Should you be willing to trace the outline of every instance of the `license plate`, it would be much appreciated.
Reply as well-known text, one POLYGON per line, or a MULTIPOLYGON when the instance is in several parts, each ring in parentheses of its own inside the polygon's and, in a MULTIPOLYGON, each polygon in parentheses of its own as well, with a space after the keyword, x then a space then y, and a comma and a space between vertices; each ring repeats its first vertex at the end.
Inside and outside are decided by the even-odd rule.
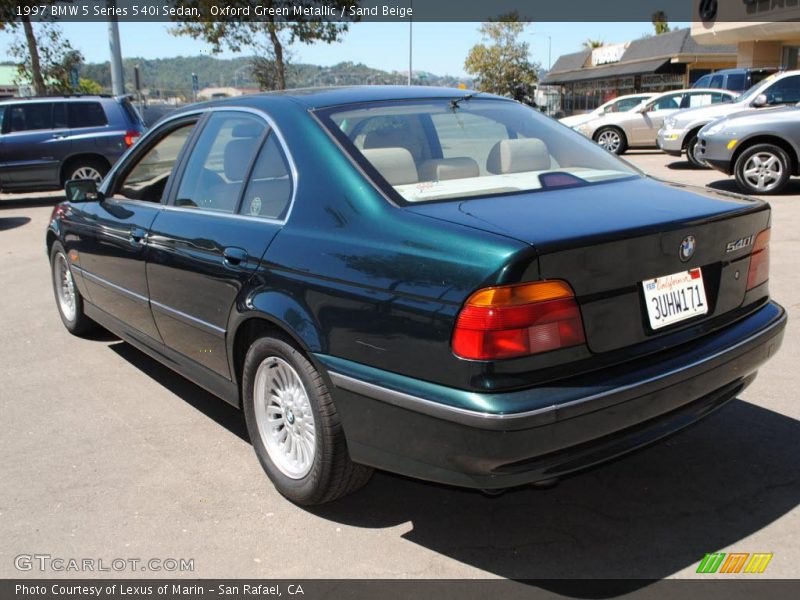
POLYGON ((708 312, 708 307, 701 269, 696 268, 690 270, 648 280, 642 281, 650 325, 653 330, 658 329, 708 312))

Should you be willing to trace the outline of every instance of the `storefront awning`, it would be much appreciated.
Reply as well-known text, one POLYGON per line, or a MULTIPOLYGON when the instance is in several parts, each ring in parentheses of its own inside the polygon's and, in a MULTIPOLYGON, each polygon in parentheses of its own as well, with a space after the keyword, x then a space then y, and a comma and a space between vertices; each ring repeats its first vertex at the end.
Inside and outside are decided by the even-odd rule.
POLYGON ((596 67, 583 68, 578 70, 556 73, 550 72, 539 82, 544 85, 560 84, 581 81, 650 73, 654 73, 669 63, 671 58, 661 58, 625 63, 625 62, 596 67))

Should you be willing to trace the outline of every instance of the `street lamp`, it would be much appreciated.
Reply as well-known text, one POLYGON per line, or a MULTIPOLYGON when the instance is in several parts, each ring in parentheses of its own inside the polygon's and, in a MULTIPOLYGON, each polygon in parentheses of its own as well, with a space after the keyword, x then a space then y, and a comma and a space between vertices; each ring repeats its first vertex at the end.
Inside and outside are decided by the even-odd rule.
POLYGON ((548 38, 548 70, 550 70, 552 66, 551 56, 552 44, 552 37, 547 34, 536 32, 531 32, 530 31, 531 35, 536 35, 548 38))

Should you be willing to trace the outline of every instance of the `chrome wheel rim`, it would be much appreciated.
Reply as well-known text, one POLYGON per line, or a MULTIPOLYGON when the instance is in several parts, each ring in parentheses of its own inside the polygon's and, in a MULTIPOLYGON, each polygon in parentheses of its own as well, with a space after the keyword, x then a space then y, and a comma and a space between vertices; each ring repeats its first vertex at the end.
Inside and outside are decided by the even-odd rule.
POLYGON ((65 318, 70 321, 74 321, 76 314, 76 292, 74 282, 67 262, 64 254, 59 252, 56 256, 53 272, 54 282, 57 297, 60 309, 65 318))
POLYGON ((87 166, 83 166, 75 170, 72 174, 71 179, 89 179, 94 180, 98 183, 102 181, 102 176, 100 172, 96 169, 92 167, 87 166))
POLYGON ((770 191, 778 186, 783 176, 783 164, 778 156, 770 152, 758 152, 747 159, 743 169, 743 178, 752 188, 760 192, 766 192, 770 191))
POLYGON ((620 135, 615 130, 608 130, 601 132, 597 139, 599 145, 609 151, 615 153, 619 150, 621 143, 620 135))
POLYGON ((254 385, 254 408, 257 426, 261 439, 273 463, 283 474, 292 479, 301 479, 311 471, 316 451, 316 432, 314 416, 308 395, 298 373, 289 363, 279 357, 271 356, 262 361, 256 373, 254 385))

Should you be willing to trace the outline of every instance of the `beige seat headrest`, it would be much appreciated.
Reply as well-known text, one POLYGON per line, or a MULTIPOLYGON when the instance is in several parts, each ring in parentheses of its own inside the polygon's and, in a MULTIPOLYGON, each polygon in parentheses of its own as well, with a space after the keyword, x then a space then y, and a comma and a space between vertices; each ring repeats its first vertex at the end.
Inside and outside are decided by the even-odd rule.
POLYGON ((487 171, 494 174, 500 174, 546 170, 551 168, 551 159, 546 144, 540 139, 534 138, 514 139, 502 140, 496 143, 490 152, 487 161, 487 171))
POLYGON ((391 185, 400 185, 419 182, 417 171, 412 155, 407 149, 399 147, 390 147, 388 148, 381 148, 365 149, 361 151, 364 156, 373 166, 387 181, 391 185))
POLYGON ((422 163, 419 168, 420 181, 441 181, 451 179, 457 179, 473 177, 478 177, 480 173, 478 164, 474 159, 467 157, 452 157, 454 158, 433 159, 427 160, 422 163))

